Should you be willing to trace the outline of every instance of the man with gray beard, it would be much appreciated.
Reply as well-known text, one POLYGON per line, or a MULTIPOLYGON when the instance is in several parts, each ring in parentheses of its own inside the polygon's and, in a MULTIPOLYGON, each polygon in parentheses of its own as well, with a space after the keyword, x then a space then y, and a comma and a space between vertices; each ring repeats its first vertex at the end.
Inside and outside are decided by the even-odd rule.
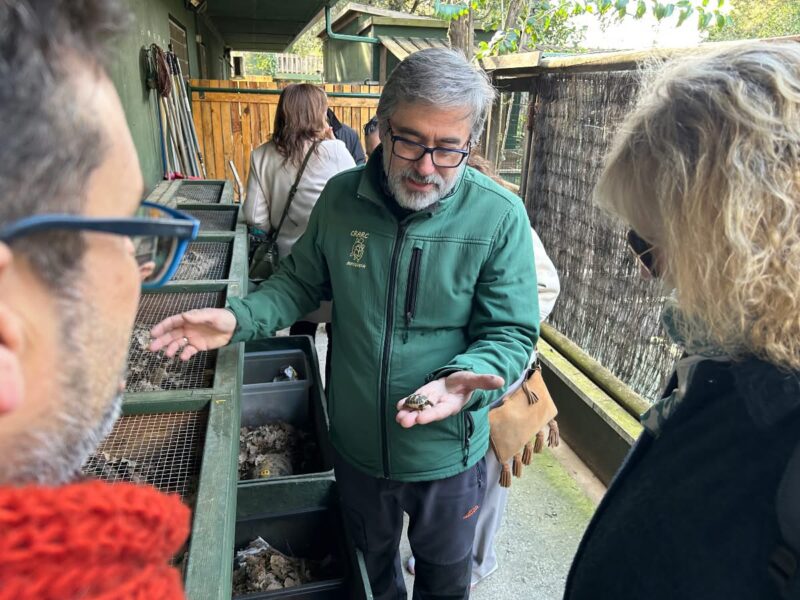
POLYGON ((429 49, 410 55, 393 71, 382 93, 377 112, 381 143, 365 165, 330 179, 310 217, 308 228, 274 276, 246 299, 231 299, 228 309, 199 309, 171 317, 154 327, 152 348, 187 359, 199 351, 263 337, 293 322, 329 294, 333 297, 334 352, 328 402, 331 440, 336 452, 335 473, 347 527, 364 556, 375 599, 406 599, 398 548, 405 511, 409 516, 409 540, 417 560, 414 599, 468 598, 474 530, 486 486, 484 458, 489 443, 487 409, 526 366, 538 336, 537 288, 529 220, 521 200, 484 175, 466 166, 466 159, 478 139, 495 94, 485 74, 471 66, 462 55, 448 49, 429 49))
POLYGON ((179 240, 196 234, 197 223, 151 206, 139 215, 143 184, 138 160, 118 97, 103 65, 107 41, 128 18, 119 5, 111 0, 56 2, 49 0, 0 0, 0 136, 0 378, 0 600, 59 598, 182 598, 181 575, 168 563, 188 535, 189 512, 177 497, 164 496, 151 487, 83 480, 79 469, 119 416, 126 353, 142 283, 153 286, 163 283, 170 271, 169 250, 176 261, 180 259, 179 240), (147 247, 165 250, 159 255, 143 251, 147 247))

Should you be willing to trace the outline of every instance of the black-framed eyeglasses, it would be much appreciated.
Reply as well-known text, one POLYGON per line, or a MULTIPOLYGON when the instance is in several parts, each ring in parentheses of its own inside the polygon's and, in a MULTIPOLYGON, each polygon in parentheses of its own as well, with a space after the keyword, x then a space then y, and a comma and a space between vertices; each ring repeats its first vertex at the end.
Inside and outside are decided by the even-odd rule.
POLYGON ((653 277, 658 277, 656 262, 654 252, 654 246, 639 236, 635 231, 631 229, 626 233, 626 240, 631 250, 636 258, 653 277))
POLYGON ((8 243, 27 235, 50 230, 90 231, 130 236, 134 246, 136 259, 143 278, 143 287, 152 288, 161 286, 171 278, 177 269, 189 242, 197 237, 199 229, 199 220, 172 208, 144 201, 134 217, 109 219, 93 218, 67 214, 48 214, 26 217, 0 229, 0 241, 8 243))
POLYGON ((471 142, 467 142, 466 150, 441 147, 429 147, 400 136, 394 135, 391 126, 389 122, 389 133, 392 144, 392 154, 407 161, 415 162, 421 159, 427 154, 431 154, 432 161, 435 166, 441 168, 454 168, 460 166, 464 160, 468 157, 471 147, 471 142))

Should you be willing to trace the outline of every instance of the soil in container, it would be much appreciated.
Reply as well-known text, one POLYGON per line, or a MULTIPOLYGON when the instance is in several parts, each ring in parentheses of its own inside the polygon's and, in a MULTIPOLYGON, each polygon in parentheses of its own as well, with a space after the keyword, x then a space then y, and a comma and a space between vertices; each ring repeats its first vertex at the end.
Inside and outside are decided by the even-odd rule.
POLYGON ((244 480, 280 477, 318 471, 319 449, 314 437, 310 432, 281 421, 273 421, 257 427, 244 427, 240 428, 239 480, 244 480))
POLYGON ((338 568, 333 557, 329 555, 320 561, 287 556, 274 549, 259 536, 244 549, 237 552, 235 562, 233 576, 233 594, 238 595, 284 589, 337 576, 338 568))

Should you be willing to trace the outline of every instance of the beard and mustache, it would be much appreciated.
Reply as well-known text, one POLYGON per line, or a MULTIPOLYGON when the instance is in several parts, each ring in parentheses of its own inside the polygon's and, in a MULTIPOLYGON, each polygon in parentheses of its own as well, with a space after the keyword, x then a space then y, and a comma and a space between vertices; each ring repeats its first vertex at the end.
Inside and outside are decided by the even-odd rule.
POLYGON ((11 435, 7 449, 10 453, 0 465, 0 484, 23 485, 27 484, 60 485, 81 478, 80 467, 110 432, 121 413, 123 392, 120 383, 125 372, 125 356, 124 331, 118 323, 99 323, 96 310, 86 301, 73 296, 61 299, 59 308, 62 319, 60 335, 62 341, 61 364, 53 369, 58 397, 43 410, 35 421, 27 424, 26 428, 11 435))
POLYGON ((388 151, 383 153, 383 164, 387 179, 388 187, 398 204, 402 207, 416 212, 427 208, 450 194, 457 184, 467 165, 465 160, 459 167, 452 169, 454 173, 449 180, 435 172, 425 177, 416 172, 412 163, 405 167, 392 169, 391 164, 392 153, 388 151), (429 191, 425 192, 409 190, 403 180, 407 179, 421 185, 432 184, 433 188, 429 191))

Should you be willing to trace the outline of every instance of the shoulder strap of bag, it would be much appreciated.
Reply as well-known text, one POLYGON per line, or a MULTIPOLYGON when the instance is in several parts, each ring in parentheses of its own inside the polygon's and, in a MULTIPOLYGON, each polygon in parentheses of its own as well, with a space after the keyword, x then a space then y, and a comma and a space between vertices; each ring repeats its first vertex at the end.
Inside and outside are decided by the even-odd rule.
POLYGON ((788 462, 781 482, 779 486, 776 501, 777 516, 783 542, 777 546, 770 557, 769 566, 770 573, 778 585, 783 598, 787 599, 800 597, 800 444, 798 444, 788 462))
POLYGON ((287 216, 294 197, 296 194, 300 181, 311 156, 314 152, 320 143, 320 141, 315 141, 309 149, 298 172, 295 180, 289 192, 286 205, 283 212, 279 223, 277 227, 274 231, 274 236, 276 239, 287 216))

